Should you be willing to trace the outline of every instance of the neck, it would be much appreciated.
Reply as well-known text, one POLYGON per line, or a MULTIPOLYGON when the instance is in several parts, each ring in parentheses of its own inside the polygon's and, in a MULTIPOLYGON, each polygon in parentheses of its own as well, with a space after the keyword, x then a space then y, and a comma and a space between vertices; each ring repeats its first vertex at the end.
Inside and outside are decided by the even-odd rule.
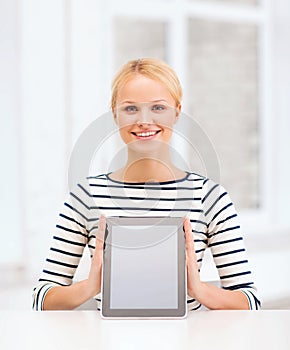
POLYGON ((132 150, 128 150, 128 158, 127 162, 125 166, 122 170, 122 176, 124 182, 158 182, 174 180, 180 178, 184 177, 184 172, 176 167, 172 162, 170 154, 169 149, 165 152, 162 152, 154 154, 143 154, 140 157, 140 153, 136 153, 132 150))

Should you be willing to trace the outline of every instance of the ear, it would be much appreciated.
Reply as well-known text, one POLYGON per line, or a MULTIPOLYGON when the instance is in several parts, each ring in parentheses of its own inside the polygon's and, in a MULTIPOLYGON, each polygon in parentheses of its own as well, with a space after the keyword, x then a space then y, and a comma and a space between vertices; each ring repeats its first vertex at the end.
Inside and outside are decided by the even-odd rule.
POLYGON ((178 121, 179 115, 181 111, 181 107, 182 107, 180 103, 176 108, 176 112, 175 123, 178 121))
POLYGON ((118 127, 118 122, 116 113, 115 109, 112 109, 112 113, 113 115, 114 121, 118 127))

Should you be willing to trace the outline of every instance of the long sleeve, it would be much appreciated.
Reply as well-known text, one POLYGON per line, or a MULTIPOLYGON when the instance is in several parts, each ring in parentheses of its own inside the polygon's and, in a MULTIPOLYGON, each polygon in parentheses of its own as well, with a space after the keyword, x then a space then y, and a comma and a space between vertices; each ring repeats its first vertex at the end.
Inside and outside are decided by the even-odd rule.
POLYGON ((204 214, 208 229, 207 230, 208 246, 211 250, 214 261, 217 268, 221 283, 222 288, 230 290, 241 290, 247 297, 249 305, 251 310, 258 310, 261 305, 253 279, 251 270, 247 256, 242 233, 237 213, 229 195, 223 187, 210 180, 205 180, 204 185, 204 196, 202 200, 204 208, 204 214))
POLYGON ((55 286, 66 286, 72 284, 73 278, 86 245, 88 245, 90 249, 94 249, 94 231, 97 227, 98 218, 90 218, 90 211, 91 205, 90 200, 87 182, 81 185, 79 183, 69 194, 60 211, 53 234, 51 245, 41 274, 38 283, 33 292, 33 310, 42 310, 45 296, 49 289, 55 286))

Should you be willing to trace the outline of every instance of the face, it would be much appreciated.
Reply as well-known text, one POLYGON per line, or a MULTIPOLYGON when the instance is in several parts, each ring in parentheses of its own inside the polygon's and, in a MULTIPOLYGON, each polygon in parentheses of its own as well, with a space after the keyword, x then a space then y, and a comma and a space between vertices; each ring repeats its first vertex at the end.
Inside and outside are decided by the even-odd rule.
POLYGON ((132 149, 136 151, 150 151, 169 143, 172 133, 172 129, 176 121, 180 111, 181 106, 176 106, 176 102, 164 85, 155 80, 151 79, 140 74, 133 77, 121 87, 117 95, 116 108, 113 112, 115 120, 119 128, 120 134, 124 142, 132 149))

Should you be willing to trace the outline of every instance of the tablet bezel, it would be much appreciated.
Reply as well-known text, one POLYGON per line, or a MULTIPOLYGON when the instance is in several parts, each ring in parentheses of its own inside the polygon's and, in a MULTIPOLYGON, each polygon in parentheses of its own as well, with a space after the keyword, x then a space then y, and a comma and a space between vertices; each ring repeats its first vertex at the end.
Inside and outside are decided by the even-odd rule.
POLYGON ((101 303, 101 317, 106 318, 182 318, 186 317, 187 311, 187 306, 186 299, 187 294, 186 273, 186 261, 185 238, 183 227, 183 218, 177 217, 108 217, 106 220, 106 231, 103 255, 101 303), (167 308, 153 309, 120 309, 110 308, 110 299, 111 261, 111 244, 109 244, 113 226, 138 226, 159 225, 167 225, 178 226, 177 239, 178 267, 178 307, 175 309, 165 309, 167 308))

